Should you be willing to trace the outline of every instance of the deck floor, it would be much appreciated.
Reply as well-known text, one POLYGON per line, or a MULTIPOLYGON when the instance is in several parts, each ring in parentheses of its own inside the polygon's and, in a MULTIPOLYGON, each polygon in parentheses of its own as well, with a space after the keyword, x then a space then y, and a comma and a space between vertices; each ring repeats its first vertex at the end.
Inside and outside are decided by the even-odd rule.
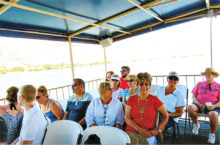
MULTIPOLYGON (((187 121, 187 127, 185 136, 184 134, 184 130, 185 122, 180 120, 179 123, 180 134, 181 136, 180 142, 172 142, 171 138, 173 130, 174 129, 170 129, 164 133, 164 144, 208 144, 208 140, 209 130, 209 126, 208 122, 200 122, 200 124, 199 135, 197 136, 192 135, 191 130, 187 121)), ((216 140, 215 144, 220 144, 220 123, 216 132, 216 140)))

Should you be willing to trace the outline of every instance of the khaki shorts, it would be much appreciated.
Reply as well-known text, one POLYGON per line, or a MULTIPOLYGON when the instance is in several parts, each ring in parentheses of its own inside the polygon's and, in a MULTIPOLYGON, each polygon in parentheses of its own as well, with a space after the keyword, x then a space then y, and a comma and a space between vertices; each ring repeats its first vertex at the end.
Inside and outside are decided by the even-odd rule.
POLYGON ((146 140, 146 138, 145 138, 139 134, 132 132, 130 132, 126 131, 126 132, 130 138, 131 142, 131 144, 139 145, 142 144, 148 145, 148 142, 146 140))

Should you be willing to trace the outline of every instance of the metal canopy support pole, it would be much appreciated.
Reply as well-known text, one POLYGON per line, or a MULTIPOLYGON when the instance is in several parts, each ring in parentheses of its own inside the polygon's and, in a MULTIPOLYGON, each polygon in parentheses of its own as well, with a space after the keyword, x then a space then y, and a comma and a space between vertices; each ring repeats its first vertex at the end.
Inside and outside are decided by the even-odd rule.
POLYGON ((212 44, 212 18, 211 16, 210 23, 210 54, 211 64, 211 68, 213 68, 213 57, 212 44))
POLYGON ((214 14, 212 13, 214 13, 213 10, 209 10, 208 13, 208 14, 210 18, 210 55, 211 69, 213 66, 213 54, 212 45, 213 47, 212 42, 212 22, 213 16, 214 14))
POLYGON ((107 68, 106 55, 106 47, 103 47, 104 51, 104 57, 105 69, 105 75, 107 72, 107 68))
POLYGON ((74 65, 73 61, 72 48, 71 37, 68 37, 69 47, 70 52, 69 50, 70 56, 71 67, 72 73, 72 78, 73 80, 75 76, 74 75, 74 65))

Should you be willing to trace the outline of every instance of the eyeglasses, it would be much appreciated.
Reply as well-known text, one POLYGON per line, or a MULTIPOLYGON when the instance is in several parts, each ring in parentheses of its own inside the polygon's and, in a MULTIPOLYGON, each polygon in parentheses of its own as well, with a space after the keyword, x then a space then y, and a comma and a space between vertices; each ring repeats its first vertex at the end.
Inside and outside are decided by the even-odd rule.
POLYGON ((77 84, 73 84, 72 87, 75 87, 81 84, 79 83, 77 84))
POLYGON ((173 80, 178 81, 180 79, 175 76, 169 76, 168 78, 169 80, 173 80))
POLYGON ((41 96, 36 96, 36 99, 39 99, 40 97, 41 96))
POLYGON ((211 91, 211 84, 208 84, 209 88, 209 91, 211 91))
POLYGON ((122 70, 119 72, 127 72, 127 70, 122 70))
POLYGON ((143 83, 138 84, 141 86, 141 87, 145 85, 145 86, 149 86, 151 84, 145 83, 146 84, 143 83))
POLYGON ((133 82, 134 80, 132 78, 131 80, 127 80, 127 82, 133 82))
POLYGON ((118 81, 120 80, 112 79, 110 80, 114 81, 118 81))

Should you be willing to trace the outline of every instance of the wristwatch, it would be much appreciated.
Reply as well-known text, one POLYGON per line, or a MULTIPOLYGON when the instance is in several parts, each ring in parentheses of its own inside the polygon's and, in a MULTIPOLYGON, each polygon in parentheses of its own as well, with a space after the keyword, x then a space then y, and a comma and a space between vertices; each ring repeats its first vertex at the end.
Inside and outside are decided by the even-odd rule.
POLYGON ((157 128, 159 133, 161 133, 162 132, 160 128, 157 128))

